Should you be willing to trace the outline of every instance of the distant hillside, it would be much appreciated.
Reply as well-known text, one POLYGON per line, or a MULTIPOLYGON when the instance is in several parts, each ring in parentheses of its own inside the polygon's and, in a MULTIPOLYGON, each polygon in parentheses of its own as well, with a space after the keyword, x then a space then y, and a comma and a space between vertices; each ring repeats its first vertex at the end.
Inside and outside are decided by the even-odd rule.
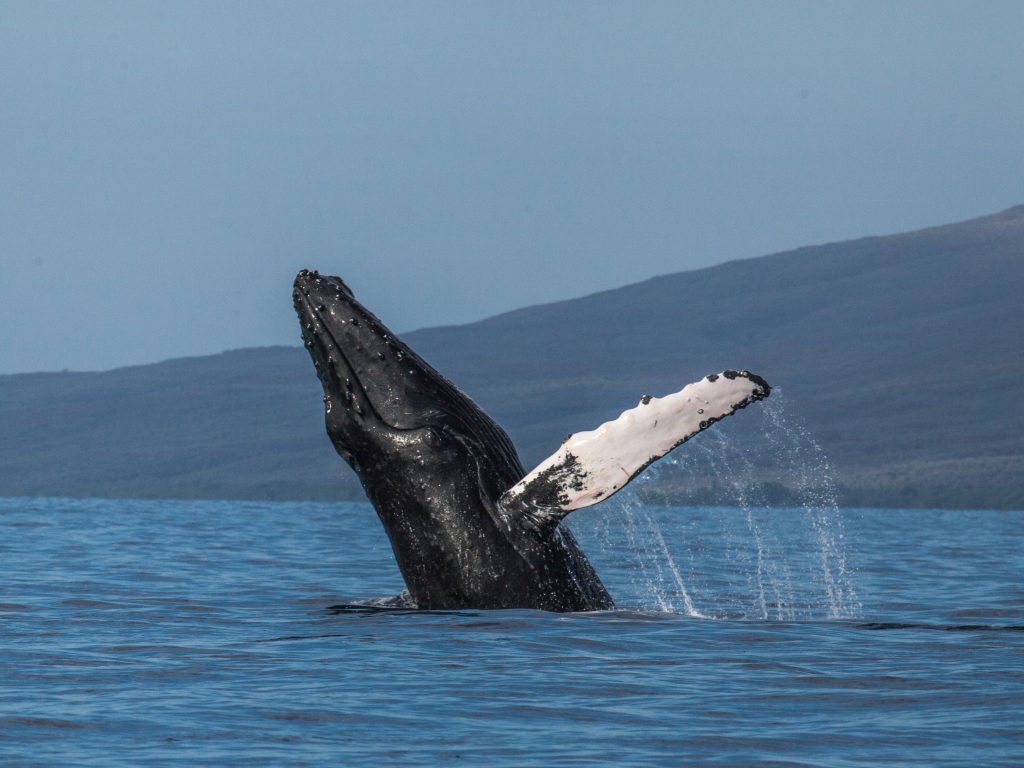
MULTIPOLYGON (((1024 508, 1024 205, 992 216, 906 234, 823 245, 661 277, 583 298, 517 310, 468 325, 425 329, 405 335, 409 343, 483 405, 510 432, 528 466, 549 453, 566 433, 591 427, 631 406, 643 392, 665 393, 707 373, 738 365, 762 373, 780 390, 830 456, 847 503, 1024 508)), ((358 494, 358 487, 331 450, 323 430, 319 387, 304 349, 276 347, 244 350, 97 373, 26 374, 0 377, 0 494, 253 498, 339 498, 358 494)))

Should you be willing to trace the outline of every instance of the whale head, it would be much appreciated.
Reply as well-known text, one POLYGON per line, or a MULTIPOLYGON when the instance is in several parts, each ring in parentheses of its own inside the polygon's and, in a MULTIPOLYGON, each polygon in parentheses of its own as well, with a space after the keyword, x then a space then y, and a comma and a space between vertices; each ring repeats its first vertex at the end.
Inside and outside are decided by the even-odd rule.
POLYGON ((473 528, 464 517, 468 510, 492 503, 524 474, 514 448, 507 435, 474 402, 415 353, 355 298, 351 289, 339 278, 303 269, 294 280, 293 299, 302 329, 302 336, 323 386, 326 429, 337 452, 356 472, 382 517, 387 527, 420 528, 424 531, 473 528))

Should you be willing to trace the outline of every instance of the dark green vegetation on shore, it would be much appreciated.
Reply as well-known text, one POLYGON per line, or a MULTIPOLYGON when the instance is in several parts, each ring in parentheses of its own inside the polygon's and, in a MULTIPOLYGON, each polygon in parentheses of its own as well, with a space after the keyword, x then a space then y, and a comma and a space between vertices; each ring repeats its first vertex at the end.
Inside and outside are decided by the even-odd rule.
MULTIPOLYGON (((518 310, 464 326, 429 328, 404 335, 412 347, 469 393, 511 433, 528 467, 554 450, 563 436, 614 417, 644 393, 665 394, 710 372, 742 366, 768 377, 830 457, 844 505, 1024 508, 1024 205, 992 216, 906 234, 824 245, 667 276, 572 300, 518 310)), ((305 499, 359 498, 358 484, 330 447, 323 429, 319 386, 304 349, 272 346, 95 373, 44 373, 0 376, 0 494, 132 497, 305 499)), ((723 493, 718 486, 677 488, 667 472, 657 493, 675 503, 715 502, 723 493)), ((791 492, 766 476, 765 497, 786 504, 791 492)), ((312 266, 344 272, 342 261, 312 266)))

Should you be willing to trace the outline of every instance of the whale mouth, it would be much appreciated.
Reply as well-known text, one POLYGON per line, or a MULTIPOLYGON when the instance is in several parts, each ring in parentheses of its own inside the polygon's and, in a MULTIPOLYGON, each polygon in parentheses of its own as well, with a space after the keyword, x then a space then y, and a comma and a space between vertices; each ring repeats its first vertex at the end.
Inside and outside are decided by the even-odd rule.
POLYGON ((324 390, 324 397, 329 419, 350 422, 336 432, 350 434, 359 429, 375 425, 389 431, 405 431, 424 427, 443 418, 450 400, 462 398, 461 393, 400 340, 374 315, 357 300, 348 285, 338 277, 322 275, 316 271, 302 270, 295 279, 293 301, 302 326, 302 337, 315 365, 324 390))
POLYGON ((324 391, 324 402, 328 418, 336 421, 344 415, 350 421, 363 423, 364 428, 374 425, 395 429, 397 425, 390 422, 378 408, 363 381, 363 374, 371 356, 379 356, 383 354, 377 347, 388 337, 377 319, 368 313, 354 298, 353 292, 340 278, 324 276, 315 271, 302 270, 296 278, 293 291, 293 303, 300 320, 304 344, 312 358, 324 391))
POLYGON ((328 432, 335 445, 351 455, 370 445, 379 448, 382 440, 399 440, 413 430, 455 428, 464 439, 483 445, 497 446, 497 450, 514 458, 515 452, 507 436, 467 396, 414 352, 357 300, 348 285, 339 278, 304 269, 295 277, 293 302, 302 327, 302 338, 317 370, 323 388, 328 432))
POLYGON ((343 400, 352 404, 355 415, 360 416, 371 415, 379 418, 371 403, 354 370, 336 339, 327 327, 315 306, 311 304, 305 295, 297 294, 294 298, 297 312, 303 325, 303 340, 313 359, 319 378, 324 389, 324 399, 329 414, 334 404, 332 400, 343 400))

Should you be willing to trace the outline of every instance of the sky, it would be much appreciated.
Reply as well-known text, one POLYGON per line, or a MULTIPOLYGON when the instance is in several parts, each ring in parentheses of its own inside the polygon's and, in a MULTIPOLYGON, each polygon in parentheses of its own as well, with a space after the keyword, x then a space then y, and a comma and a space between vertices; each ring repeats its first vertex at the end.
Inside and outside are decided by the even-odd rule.
POLYGON ((395 330, 467 322, 517 307, 575 297, 664 274, 802 246, 962 220, 1024 203, 1024 2, 551 2, 54 2, 0 0, 0 374, 44 370, 96 370, 247 346, 300 343, 289 290, 296 270, 307 267, 342 276, 365 304, 395 330))

